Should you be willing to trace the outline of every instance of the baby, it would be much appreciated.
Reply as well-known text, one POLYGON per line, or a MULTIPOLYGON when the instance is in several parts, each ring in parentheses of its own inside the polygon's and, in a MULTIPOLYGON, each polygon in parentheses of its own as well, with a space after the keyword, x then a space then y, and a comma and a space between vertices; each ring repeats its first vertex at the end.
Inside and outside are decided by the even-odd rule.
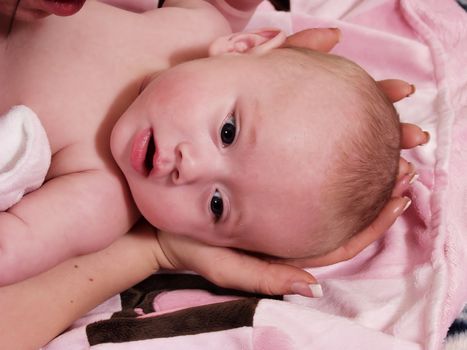
MULTIPOLYGON (((333 249, 371 222, 390 196, 395 181, 399 156, 399 121, 392 106, 379 91, 371 78, 355 65, 343 59, 300 49, 279 49, 286 37, 276 30, 232 34, 229 24, 216 8, 202 1, 167 1, 164 8, 142 14, 135 14, 88 1, 81 12, 71 18, 48 18, 28 24, 18 22, 8 37, 1 37, 0 84, 0 112, 6 112, 11 105, 25 104, 38 114, 49 138, 52 154, 52 162, 43 186, 0 215, 0 284, 8 284, 47 269, 68 257, 98 250, 128 231, 139 216, 132 195, 140 212, 155 226, 172 233, 187 235, 210 244, 236 247, 278 256, 294 258, 322 254, 333 249)), ((246 16, 238 15, 236 26, 246 16)))
MULTIPOLYGON (((351 236, 370 224, 390 197, 396 179, 399 156, 399 121, 392 105, 377 88, 373 80, 356 65, 342 58, 302 49, 271 49, 283 40, 273 37, 267 41, 268 48, 257 47, 251 50, 265 50, 258 54, 218 54, 230 49, 213 47, 210 58, 188 62, 156 75, 116 124, 112 132, 111 147, 114 157, 128 182, 134 199, 143 216, 156 227, 172 233, 187 235, 214 245, 231 246, 282 257, 303 257, 322 254, 334 249, 351 236)), ((235 35, 229 39, 232 45, 249 45, 235 35)))

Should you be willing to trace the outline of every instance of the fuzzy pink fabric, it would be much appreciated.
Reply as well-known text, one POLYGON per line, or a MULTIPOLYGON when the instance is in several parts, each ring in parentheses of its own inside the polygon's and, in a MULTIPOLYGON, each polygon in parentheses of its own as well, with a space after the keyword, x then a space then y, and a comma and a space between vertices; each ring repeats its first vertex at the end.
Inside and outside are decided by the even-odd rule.
MULTIPOLYGON (((211 348, 234 349, 364 349, 432 350, 441 349, 448 328, 467 300, 467 279, 465 275, 467 238, 467 180, 467 76, 464 66, 467 62, 467 16, 454 1, 420 0, 292 0, 291 14, 275 12, 270 5, 261 6, 249 27, 277 26, 289 33, 316 26, 339 27, 343 32, 342 42, 333 51, 356 61, 377 79, 400 78, 415 84, 417 88, 415 95, 396 104, 402 120, 417 123, 432 134, 430 144, 404 153, 405 157, 415 164, 420 175, 411 192, 413 204, 380 241, 373 244, 351 261, 311 270, 323 283, 324 297, 318 300, 288 295, 286 301, 261 300, 256 310, 253 327, 171 338, 153 339, 138 343, 106 344, 96 347, 100 349, 200 349, 211 348)), ((75 329, 63 335, 44 349, 86 349, 85 329, 78 323, 75 329)), ((102 306, 86 317, 107 318, 111 309, 102 306)), ((165 303, 159 299, 160 306, 179 308, 180 304, 165 303)), ((113 308, 118 308, 118 296, 113 299, 113 308)))
MULTIPOLYGON (((464 65, 467 61, 467 16, 454 1, 403 0, 399 1, 324 1, 292 0, 292 15, 275 18, 275 24, 293 32, 316 26, 340 27, 343 32, 342 41, 334 51, 359 63, 377 79, 402 78, 416 85, 417 93, 397 104, 402 120, 416 123, 431 133, 432 139, 428 145, 403 153, 416 166, 421 177, 411 192, 413 204, 402 218, 394 225, 380 242, 375 243, 351 261, 312 271, 323 282, 325 298, 311 301, 294 295, 289 300, 323 313, 318 318, 321 325, 328 324, 338 336, 332 342, 326 335, 309 337, 302 345, 322 348, 347 347, 349 339, 359 339, 369 346, 356 348, 384 348, 396 339, 407 341, 404 346, 398 344, 397 349, 439 349, 447 330, 467 299, 467 290, 465 272, 466 227, 467 182, 464 175, 467 170, 467 133, 465 116, 467 111, 467 76, 464 65)), ((262 13, 250 26, 270 25, 270 16, 262 13)))

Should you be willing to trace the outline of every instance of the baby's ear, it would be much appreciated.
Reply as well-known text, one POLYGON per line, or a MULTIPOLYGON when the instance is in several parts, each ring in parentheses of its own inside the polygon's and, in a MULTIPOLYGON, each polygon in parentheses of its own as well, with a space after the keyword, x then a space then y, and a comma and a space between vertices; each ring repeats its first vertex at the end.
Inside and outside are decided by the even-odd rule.
POLYGON ((210 57, 224 54, 233 53, 263 54, 275 48, 282 46, 286 39, 286 35, 281 30, 273 28, 264 28, 250 32, 244 32, 234 33, 230 35, 221 37, 215 40, 211 45, 209 49, 209 55, 210 57))

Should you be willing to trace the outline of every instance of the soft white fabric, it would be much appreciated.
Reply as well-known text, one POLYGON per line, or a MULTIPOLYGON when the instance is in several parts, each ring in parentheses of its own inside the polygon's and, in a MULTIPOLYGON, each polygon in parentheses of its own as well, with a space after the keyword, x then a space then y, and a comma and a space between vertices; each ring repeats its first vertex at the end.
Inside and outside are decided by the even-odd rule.
POLYGON ((4 211, 15 204, 27 193, 40 187, 44 180, 50 165, 51 157, 50 146, 44 129, 35 113, 26 106, 15 106, 8 111, 5 115, 0 116, 0 211, 4 211))

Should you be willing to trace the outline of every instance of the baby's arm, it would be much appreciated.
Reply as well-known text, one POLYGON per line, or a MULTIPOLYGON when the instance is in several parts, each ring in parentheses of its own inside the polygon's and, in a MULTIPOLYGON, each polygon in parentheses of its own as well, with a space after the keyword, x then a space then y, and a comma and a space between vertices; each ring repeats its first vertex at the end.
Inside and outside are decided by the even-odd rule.
POLYGON ((129 229, 136 217, 123 181, 110 173, 96 170, 90 170, 57 177, 47 182, 38 190, 24 197, 21 201, 6 212, 0 213, 0 285, 16 282, 48 269, 70 257, 98 250, 106 246, 129 229))

